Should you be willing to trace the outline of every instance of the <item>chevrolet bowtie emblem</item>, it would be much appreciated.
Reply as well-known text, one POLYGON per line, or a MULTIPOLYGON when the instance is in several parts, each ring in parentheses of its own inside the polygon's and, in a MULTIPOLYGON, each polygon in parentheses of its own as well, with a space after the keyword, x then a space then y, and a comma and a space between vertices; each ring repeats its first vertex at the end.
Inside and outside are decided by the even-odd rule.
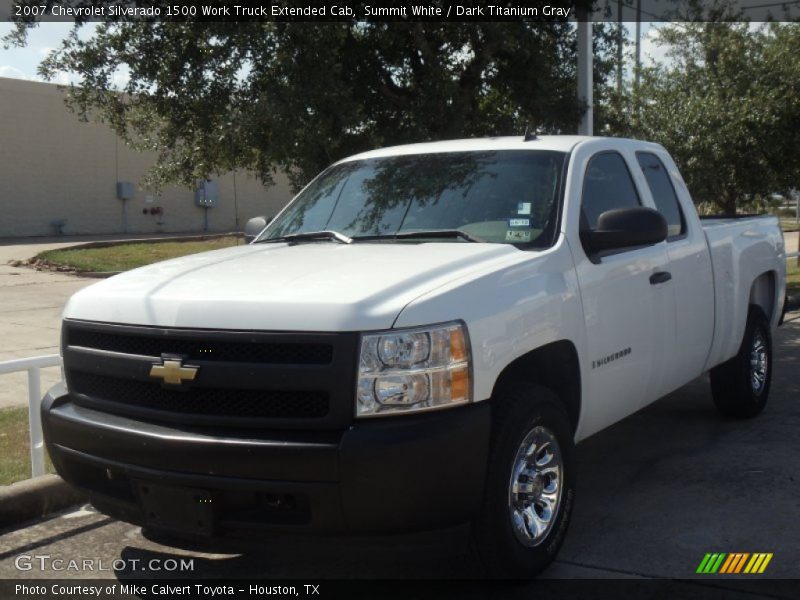
POLYGON ((153 377, 162 379, 165 384, 178 385, 185 381, 190 381, 194 380, 198 371, 197 367, 183 367, 181 359, 164 359, 162 364, 154 364, 151 369, 149 375, 153 377))

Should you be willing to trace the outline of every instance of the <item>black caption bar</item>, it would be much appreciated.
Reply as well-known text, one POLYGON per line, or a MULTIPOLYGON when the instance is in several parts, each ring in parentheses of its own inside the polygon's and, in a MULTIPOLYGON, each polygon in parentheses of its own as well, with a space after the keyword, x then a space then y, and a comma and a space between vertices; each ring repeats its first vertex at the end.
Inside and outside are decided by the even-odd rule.
POLYGON ((8 20, 62 21, 66 20, 87 21, 348 21, 477 21, 505 20, 562 21, 576 18, 580 10, 592 8, 592 0, 572 0, 493 2, 424 0, 417 2, 404 2, 375 0, 374 2, 333 1, 259 0, 252 1, 220 0, 55 0, 5 0, 9 5, 9 14, 3 16, 8 20))
POLYGON ((456 2, 436 0, 413 2, 386 1, 358 2, 343 0, 324 1, 270 0, 241 1, 233 0, 1 0, 0 19, 8 21, 73 21, 77 22, 96 21, 337 21, 353 22, 374 21, 448 21, 452 22, 525 20, 543 22, 587 20, 598 21, 634 21, 638 18, 643 21, 712 21, 717 20, 786 21, 800 18, 800 0, 732 0, 720 8, 718 3, 693 2, 689 0, 557 0, 481 1, 461 0, 456 2))
POLYGON ((606 598, 695 599, 728 600, 741 594, 753 597, 796 598, 797 580, 762 580, 745 583, 734 581, 717 582, 714 586, 695 580, 620 579, 541 580, 525 582, 446 580, 392 580, 376 581, 354 580, 162 580, 89 579, 27 580, 0 580, 0 599, 70 600, 98 599, 107 600, 152 598, 161 600, 210 598, 228 600, 283 599, 318 600, 345 599, 349 600, 401 598, 405 600, 413 599, 456 598, 463 600, 475 598, 501 598, 505 600, 521 600, 558 598, 562 600, 606 598))

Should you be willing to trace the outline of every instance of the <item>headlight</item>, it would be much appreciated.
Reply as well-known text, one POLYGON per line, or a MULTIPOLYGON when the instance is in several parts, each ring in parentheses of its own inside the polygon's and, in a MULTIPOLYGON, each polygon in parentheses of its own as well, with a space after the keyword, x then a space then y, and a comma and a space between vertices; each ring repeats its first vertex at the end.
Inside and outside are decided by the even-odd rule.
POLYGON ((471 401, 470 357, 468 340, 465 326, 460 323, 450 323, 438 326, 381 332, 362 335, 356 409, 356 417, 363 417, 423 411, 463 404, 471 401))

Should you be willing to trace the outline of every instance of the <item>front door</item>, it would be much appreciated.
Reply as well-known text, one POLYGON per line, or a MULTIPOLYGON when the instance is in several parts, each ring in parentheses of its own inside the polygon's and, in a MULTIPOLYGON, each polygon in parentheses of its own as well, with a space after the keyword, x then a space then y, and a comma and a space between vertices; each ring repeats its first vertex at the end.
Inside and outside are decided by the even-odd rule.
MULTIPOLYGON (((666 243, 592 255, 581 245, 572 249, 583 302, 586 337, 586 363, 583 369, 583 431, 587 434, 597 431, 631 413, 657 398, 669 332, 674 318, 674 295, 664 274, 669 271, 666 243)), ((582 185, 580 222, 582 230, 596 227, 598 217, 605 211, 643 205, 631 172, 632 167, 623 155, 615 151, 602 151, 593 155, 587 163, 582 185)))

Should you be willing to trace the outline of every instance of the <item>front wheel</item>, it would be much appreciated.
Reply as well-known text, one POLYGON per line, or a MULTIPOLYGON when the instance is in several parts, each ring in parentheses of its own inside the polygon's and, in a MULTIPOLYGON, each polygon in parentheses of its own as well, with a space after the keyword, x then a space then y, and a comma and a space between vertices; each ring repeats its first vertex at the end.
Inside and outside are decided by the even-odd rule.
POLYGON ((772 344, 769 321, 761 308, 757 306, 750 306, 745 332, 739 351, 736 356, 711 370, 710 377, 713 400, 719 412, 727 416, 742 418, 754 417, 762 411, 768 399, 772 373, 772 344))
POLYGON ((569 420, 557 397, 548 389, 522 383, 516 383, 504 387, 493 399, 493 430, 483 507, 475 524, 473 539, 478 556, 488 576, 496 578, 530 578, 537 574, 553 560, 565 536, 574 500, 574 442, 569 420))

